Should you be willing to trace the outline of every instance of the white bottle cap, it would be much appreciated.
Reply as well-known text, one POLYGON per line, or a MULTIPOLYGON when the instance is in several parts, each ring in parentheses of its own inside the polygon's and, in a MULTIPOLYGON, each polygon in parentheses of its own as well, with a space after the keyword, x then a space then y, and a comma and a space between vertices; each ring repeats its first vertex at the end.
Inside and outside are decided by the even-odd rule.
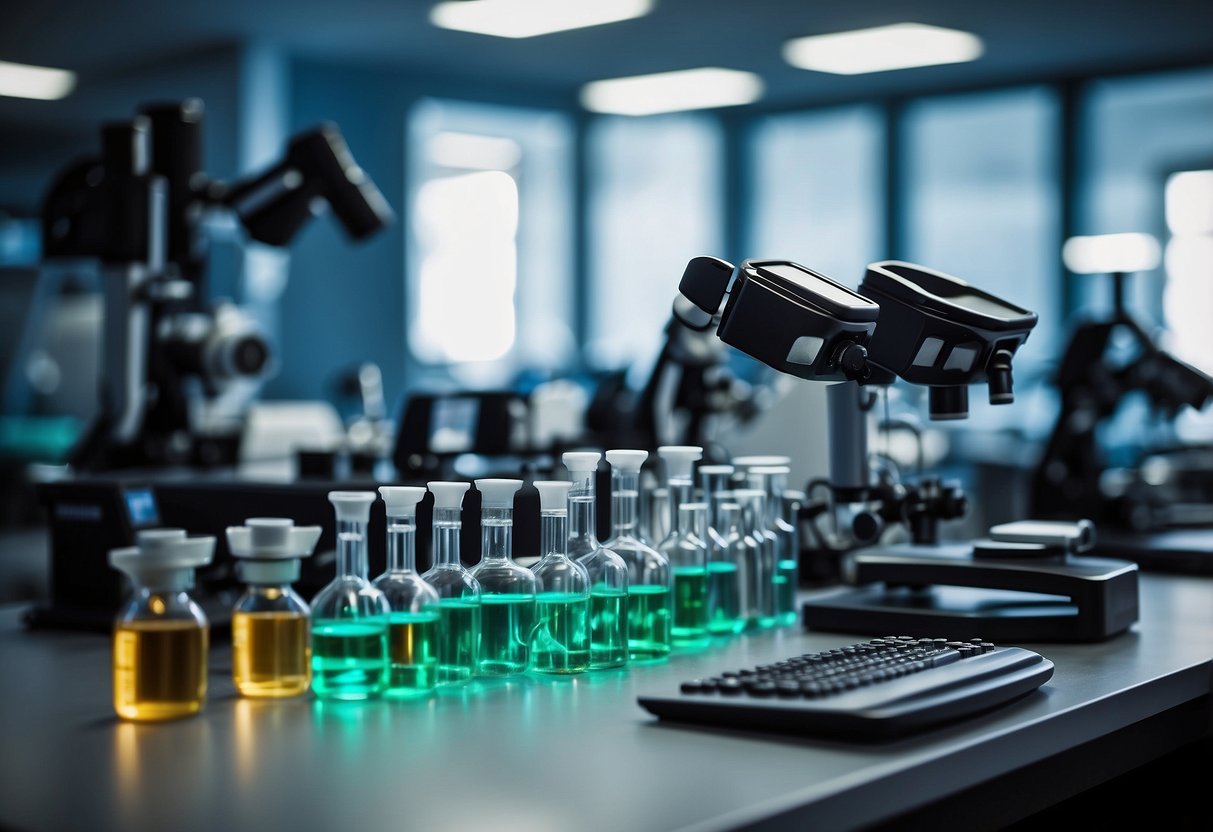
POLYGON ((694 462, 702 458, 703 448, 698 446, 662 446, 657 449, 658 454, 665 463, 669 480, 678 479, 687 480, 691 479, 694 462))
POLYGON ((735 470, 733 465, 722 464, 720 465, 701 465, 698 470, 701 475, 731 475, 735 470))
POLYGON ((791 457, 780 455, 756 455, 754 456, 747 456, 737 457, 733 459, 733 464, 739 468, 747 468, 759 466, 773 466, 790 465, 791 457))
POLYGON ((570 473, 576 472, 581 473, 596 471, 599 462, 602 456, 600 452, 565 452, 562 456, 563 463, 570 473))
POLYGON ((157 574, 172 578, 175 573, 189 574, 194 568, 211 563, 216 539, 212 536, 188 538, 184 529, 164 529, 144 530, 137 533, 135 546, 111 550, 108 555, 110 565, 137 580, 142 580, 157 574))
POLYGON ((482 509, 513 509, 513 495, 522 487, 522 481, 515 479, 475 479, 476 488, 482 495, 481 499, 482 509))
POLYGON ((328 493, 328 499, 333 506, 338 521, 368 524, 371 505, 376 499, 375 493, 367 491, 333 491, 328 493))
POLYGON ((229 550, 234 557, 262 560, 296 559, 311 555, 322 531, 321 526, 295 527, 292 520, 287 518, 249 518, 243 526, 226 528, 226 534, 229 550))
POLYGON ((427 483, 428 490, 434 494, 434 510, 445 509, 461 509, 464 494, 470 487, 468 483, 456 482, 435 481, 427 483))
POLYGON ((753 466, 748 469, 748 474, 757 475, 786 475, 790 473, 790 468, 785 465, 761 465, 759 466, 753 466))
POLYGON ((607 450, 605 455, 607 462, 614 468, 622 472, 635 473, 640 471, 648 456, 648 452, 643 450, 616 450, 607 450))
POLYGON ((571 486, 571 482, 563 481, 537 481, 533 484, 539 491, 541 507, 541 512, 558 511, 567 511, 567 496, 571 486))
POLYGON ((415 517, 417 504, 423 499, 427 489, 420 487, 392 486, 381 486, 378 490, 385 503, 387 515, 391 517, 415 517))

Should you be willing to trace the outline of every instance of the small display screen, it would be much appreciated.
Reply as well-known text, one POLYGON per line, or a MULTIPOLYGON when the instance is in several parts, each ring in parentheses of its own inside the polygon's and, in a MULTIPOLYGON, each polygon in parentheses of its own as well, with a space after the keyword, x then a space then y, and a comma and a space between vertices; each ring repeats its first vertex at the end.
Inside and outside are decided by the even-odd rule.
POLYGON ((123 493, 127 511, 130 522, 133 527, 154 526, 159 524, 159 519, 157 506, 152 490, 146 489, 128 490, 123 493))
POLYGON ((435 401, 431 412, 429 446, 431 453, 463 453, 474 449, 478 425, 479 403, 475 398, 448 398, 435 401))
POLYGON ((871 305, 870 302, 810 272, 797 268, 789 263, 761 264, 761 269, 838 304, 852 308, 863 308, 871 305))

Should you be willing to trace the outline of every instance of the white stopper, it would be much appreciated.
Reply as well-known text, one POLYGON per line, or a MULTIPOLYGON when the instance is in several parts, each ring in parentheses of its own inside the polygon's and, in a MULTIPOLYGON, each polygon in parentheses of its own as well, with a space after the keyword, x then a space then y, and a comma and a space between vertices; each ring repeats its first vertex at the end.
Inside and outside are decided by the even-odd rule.
POLYGON ((789 456, 777 455, 756 455, 752 456, 735 457, 733 460, 734 467, 747 469, 752 467, 763 466, 783 466, 790 465, 791 459, 789 456))
POLYGON ((691 480, 694 462, 702 458, 703 448, 698 446, 662 446, 657 449, 658 456, 665 462, 668 480, 691 480))
POLYGON ((376 497, 375 492, 361 491, 333 491, 328 493, 328 499, 333 506, 338 521, 358 523, 369 523, 370 508, 376 497))
POLYGON ((475 483, 482 496, 482 509, 513 509, 513 495, 522 487, 522 481, 515 479, 475 479, 475 483))
POLYGON ((777 475, 788 475, 791 469, 785 465, 762 465, 760 466, 753 466, 748 469, 748 474, 764 476, 777 475))
POLYGON ((292 520, 287 518, 249 518, 243 526, 226 528, 226 534, 229 550, 234 557, 263 560, 297 559, 311 555, 322 531, 321 526, 295 527, 292 520))
POLYGON ((725 464, 719 465, 701 465, 698 472, 702 475, 731 475, 735 471, 734 466, 725 464))
POLYGON ((434 510, 461 508, 464 495, 470 488, 469 483, 436 481, 427 483, 428 490, 434 495, 434 510))
POLYGON ((166 529, 143 530, 137 533, 135 546, 111 550, 108 555, 110 565, 137 580, 142 580, 152 575, 173 576, 177 574, 188 575, 193 569, 211 563, 216 539, 212 536, 188 538, 184 529, 166 529))
POLYGON ((572 483, 565 481, 537 481, 533 484, 539 491, 541 507, 541 512, 562 511, 567 511, 567 496, 572 483))
POLYGON ((427 489, 420 487, 394 486, 381 486, 378 490, 386 506, 386 512, 389 517, 415 517, 417 504, 423 499, 427 489))
POLYGON ((583 473, 596 471, 599 462, 602 456, 599 452, 565 452, 562 456, 562 460, 569 473, 583 473))
POLYGON ((648 455, 648 451, 640 450, 616 450, 607 450, 605 456, 607 461, 613 468, 622 472, 633 473, 639 472, 648 455))

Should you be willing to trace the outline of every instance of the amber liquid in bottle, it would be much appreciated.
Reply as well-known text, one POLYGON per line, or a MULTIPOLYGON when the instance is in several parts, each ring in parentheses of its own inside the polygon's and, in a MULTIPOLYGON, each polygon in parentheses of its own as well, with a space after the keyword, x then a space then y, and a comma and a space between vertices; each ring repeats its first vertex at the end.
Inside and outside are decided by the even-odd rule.
POLYGON ((208 628, 192 620, 123 621, 115 626, 113 659, 114 707, 120 718, 141 721, 167 720, 196 714, 202 709, 206 694, 206 670, 208 647, 208 628))
POLYGON ((232 621, 233 665, 234 681, 239 693, 249 697, 277 698, 297 696, 307 691, 311 678, 311 655, 308 616, 295 612, 239 612, 234 614, 232 621))

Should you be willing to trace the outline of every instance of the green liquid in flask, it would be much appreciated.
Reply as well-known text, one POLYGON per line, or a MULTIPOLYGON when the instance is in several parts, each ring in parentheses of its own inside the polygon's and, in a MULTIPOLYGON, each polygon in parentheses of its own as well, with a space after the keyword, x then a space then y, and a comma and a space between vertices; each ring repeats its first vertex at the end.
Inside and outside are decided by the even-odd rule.
POLYGON ((660 585, 641 584, 630 586, 628 593, 628 642, 630 659, 643 661, 663 658, 669 655, 671 647, 671 633, 670 588, 660 585))
POLYGON ((798 612, 796 606, 796 596, 798 585, 798 564, 796 560, 779 560, 773 581, 774 587, 776 611, 776 620, 781 625, 794 625, 798 620, 798 612))
POLYGON ((395 612, 389 615, 388 643, 389 649, 389 675, 385 695, 392 697, 407 697, 427 694, 436 686, 438 662, 436 649, 437 633, 440 617, 436 610, 428 609, 418 612, 395 612))
POLYGON ((438 685, 459 684, 467 681, 476 673, 481 633, 481 608, 478 600, 444 599, 438 603, 439 619, 436 654, 438 659, 437 680, 438 685))
POLYGON ((535 598, 532 594, 482 594, 481 622, 482 626, 479 667, 479 673, 487 676, 523 673, 528 667, 530 637, 535 615, 535 598))
POLYGON ((707 584, 709 617, 708 630, 714 635, 728 635, 743 632, 746 621, 741 617, 739 608, 738 569, 735 563, 723 562, 709 562, 707 584))
POLYGON ((678 567, 673 570, 674 574, 674 622, 672 636, 675 643, 686 646, 700 646, 708 643, 708 607, 707 603, 708 575, 706 568, 700 567, 678 567))
POLYGON ((624 666, 628 657, 628 638, 626 604, 627 600, 626 592, 592 589, 590 599, 590 665, 594 670, 624 666))
POLYGON ((536 622, 531 641, 531 654, 532 668, 536 671, 559 674, 584 672, 590 668, 590 632, 589 628, 590 602, 587 596, 574 593, 542 592, 536 596, 536 622))
POLYGON ((387 628, 385 623, 322 620, 314 622, 312 661, 313 674, 312 688, 319 697, 354 700, 366 699, 380 694, 385 687, 387 663, 387 628))

